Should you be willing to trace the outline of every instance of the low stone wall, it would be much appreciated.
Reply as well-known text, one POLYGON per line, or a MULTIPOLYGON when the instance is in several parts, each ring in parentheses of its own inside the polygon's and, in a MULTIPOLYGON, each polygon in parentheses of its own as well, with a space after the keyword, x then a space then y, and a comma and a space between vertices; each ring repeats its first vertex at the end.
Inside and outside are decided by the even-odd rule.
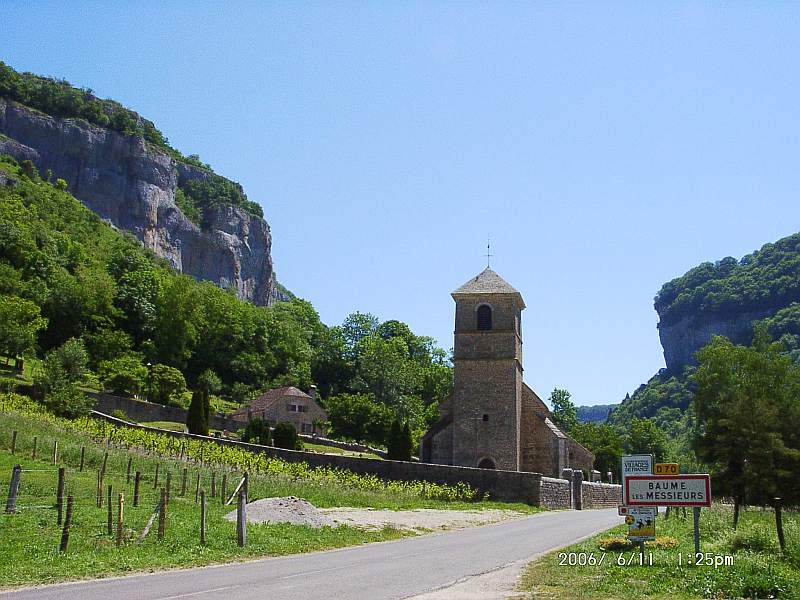
POLYGON ((386 451, 368 446, 360 444, 353 443, 305 434, 298 434, 301 439, 310 443, 337 448, 354 452, 369 453, 385 458, 387 454, 386 451))
POLYGON ((550 509, 562 509, 571 507, 571 484, 569 480, 553 478, 542 476, 540 484, 540 505, 550 509))
MULTIPOLYGON (((110 414, 117 410, 121 410, 130 418, 137 421, 170 421, 186 423, 187 410, 177 407, 117 396, 102 392, 87 394, 96 399, 95 410, 101 413, 110 414)), ((242 428, 245 424, 228 418, 221 414, 215 414, 211 416, 210 428, 220 430, 235 431, 242 428)))
POLYGON ((422 481, 451 485, 463 482, 496 500, 508 502, 522 502, 538 506, 540 502, 540 484, 542 476, 537 473, 482 469, 421 463, 362 458, 298 451, 246 443, 228 439, 200 436, 179 432, 163 430, 121 420, 93 410, 94 417, 104 419, 117 425, 157 432, 177 438, 194 438, 217 444, 240 448, 256 453, 261 453, 291 462, 304 462, 313 467, 333 467, 347 470, 360 474, 375 475, 385 480, 422 481))
POLYGON ((622 503, 621 486, 616 484, 582 482, 582 495, 584 508, 596 508, 615 507, 622 503))

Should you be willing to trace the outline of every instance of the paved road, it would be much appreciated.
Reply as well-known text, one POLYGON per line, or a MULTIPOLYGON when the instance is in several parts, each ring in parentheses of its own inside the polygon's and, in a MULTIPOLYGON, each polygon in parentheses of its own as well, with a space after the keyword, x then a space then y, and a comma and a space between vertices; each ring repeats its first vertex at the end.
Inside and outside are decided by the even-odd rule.
POLYGON ((226 600, 313 600, 317 599, 376 600, 405 598, 446 586, 470 576, 478 575, 559 547, 619 523, 616 509, 548 512, 514 521, 466 529, 450 533, 425 536, 324 552, 260 560, 252 562, 34 588, 0 594, 0 600, 179 600, 207 600, 219 598, 226 600))

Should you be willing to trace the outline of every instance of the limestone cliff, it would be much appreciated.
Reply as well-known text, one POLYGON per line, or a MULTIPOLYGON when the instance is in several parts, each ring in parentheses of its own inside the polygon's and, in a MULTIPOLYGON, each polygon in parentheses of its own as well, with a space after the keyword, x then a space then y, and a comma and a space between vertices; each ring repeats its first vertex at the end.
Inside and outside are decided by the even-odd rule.
POLYGON ((667 368, 672 372, 680 372, 684 366, 695 362, 694 357, 695 352, 709 343, 714 335, 724 336, 737 344, 750 344, 752 337, 752 322, 775 314, 777 308, 766 308, 754 311, 747 311, 726 316, 687 316, 674 323, 669 324, 659 323, 659 335, 667 368))
POLYGON ((68 181, 70 192, 100 216, 119 228, 129 231, 159 256, 165 258, 178 270, 200 280, 209 280, 222 287, 234 289, 240 298, 264 305, 283 298, 275 280, 271 255, 271 234, 268 222, 235 206, 219 206, 206 215, 203 229, 191 222, 176 205, 175 197, 178 186, 188 180, 208 177, 209 173, 200 168, 177 161, 167 153, 148 144, 143 138, 92 125, 81 119, 55 118, 12 101, 0 98, 0 154, 9 154, 19 160, 31 160, 42 173, 50 169, 54 176, 68 181))

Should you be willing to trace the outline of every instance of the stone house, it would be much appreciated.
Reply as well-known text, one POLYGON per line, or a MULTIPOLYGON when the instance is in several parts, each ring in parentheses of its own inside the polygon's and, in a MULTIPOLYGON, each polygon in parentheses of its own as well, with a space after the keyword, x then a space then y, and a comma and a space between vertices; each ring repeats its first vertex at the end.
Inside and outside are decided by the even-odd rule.
POLYGON ((420 452, 421 462, 541 473, 547 476, 560 477, 563 468, 593 470, 594 455, 558 428, 549 409, 534 391, 523 382, 521 313, 525 306, 521 294, 488 267, 452 293, 456 306, 454 344, 454 390, 450 398, 440 405, 441 419, 423 436, 420 452))
POLYGON ((260 418, 273 427, 278 423, 285 422, 292 423, 299 433, 325 435, 321 422, 327 421, 327 413, 318 403, 316 397, 316 386, 312 386, 307 394, 292 386, 268 390, 233 413, 230 418, 245 424, 254 418, 260 418))

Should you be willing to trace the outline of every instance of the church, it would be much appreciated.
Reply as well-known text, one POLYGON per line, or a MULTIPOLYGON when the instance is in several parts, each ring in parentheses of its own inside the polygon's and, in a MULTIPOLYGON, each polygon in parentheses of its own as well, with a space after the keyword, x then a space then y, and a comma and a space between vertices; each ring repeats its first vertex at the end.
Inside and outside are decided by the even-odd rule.
POLYGON ((440 407, 441 418, 424 436, 421 443, 420 461, 429 463, 541 473, 546 476, 559 477, 564 468, 592 470, 594 455, 556 426, 551 412, 539 396, 523 382, 521 312, 526 308, 521 294, 492 270, 488 268, 451 293, 455 303, 454 361, 454 392, 440 407))

